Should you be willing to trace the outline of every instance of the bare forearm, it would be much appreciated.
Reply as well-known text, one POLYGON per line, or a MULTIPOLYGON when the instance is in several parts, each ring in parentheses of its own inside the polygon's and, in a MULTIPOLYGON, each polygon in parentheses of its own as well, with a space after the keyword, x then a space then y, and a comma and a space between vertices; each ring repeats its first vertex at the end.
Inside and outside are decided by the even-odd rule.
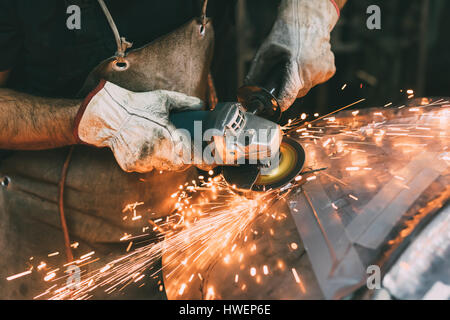
POLYGON ((0 88, 0 149, 25 150, 38 150, 47 149, 74 144, 75 140, 72 133, 74 119, 81 103, 79 100, 43 98, 17 92, 12 90, 0 88))

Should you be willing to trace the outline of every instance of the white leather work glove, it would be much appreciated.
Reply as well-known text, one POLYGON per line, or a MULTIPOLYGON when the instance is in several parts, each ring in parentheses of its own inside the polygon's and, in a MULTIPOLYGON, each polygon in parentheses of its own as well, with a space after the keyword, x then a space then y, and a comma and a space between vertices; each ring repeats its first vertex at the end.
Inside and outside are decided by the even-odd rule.
POLYGON ((336 69, 330 43, 330 33, 338 21, 340 11, 333 0, 282 0, 280 5, 277 19, 268 37, 258 51, 244 83, 252 85, 263 82, 263 78, 272 70, 276 64, 280 64, 283 69, 283 74, 277 99, 283 112, 290 107, 297 98, 304 97, 313 86, 325 82, 333 76, 336 69))
POLYGON ((125 172, 148 172, 154 169, 159 170, 181 170, 186 168, 185 155, 192 151, 190 139, 184 136, 169 122, 169 113, 173 111, 194 110, 202 110, 203 104, 200 99, 176 92, 162 90, 139 93, 132 92, 106 81, 102 81, 98 87, 86 98, 76 117, 74 133, 80 142, 98 147, 108 147, 112 150, 119 165, 125 172))

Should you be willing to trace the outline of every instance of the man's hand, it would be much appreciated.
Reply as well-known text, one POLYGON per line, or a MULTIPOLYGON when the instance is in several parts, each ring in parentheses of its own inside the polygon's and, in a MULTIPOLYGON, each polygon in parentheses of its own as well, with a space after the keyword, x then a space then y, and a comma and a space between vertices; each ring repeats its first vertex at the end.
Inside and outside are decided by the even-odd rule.
POLYGON ((132 92, 108 82, 102 82, 85 100, 75 120, 75 135, 81 142, 100 147, 109 147, 113 152, 118 163, 123 170, 129 172, 147 172, 154 169, 161 170, 179 170, 184 168, 183 155, 191 153, 191 142, 189 138, 181 135, 169 121, 169 111, 199 110, 204 106, 200 99, 175 92, 161 90, 141 93, 132 92))
POLYGON ((191 141, 173 126, 169 121, 169 111, 196 110, 204 106, 200 99, 169 91, 155 91, 143 93, 134 93, 110 83, 104 83, 83 101, 78 100, 37 97, 1 87, 6 81, 8 72, 0 72, 0 145, 0 149, 23 150, 42 150, 71 145, 82 142, 99 147, 110 147, 122 169, 126 171, 147 172, 153 169, 164 170, 178 170, 185 167, 185 156, 191 154, 191 141))
POLYGON ((330 39, 330 33, 339 19, 339 9, 333 0, 282 0, 279 10, 278 17, 270 34, 257 53, 246 80, 247 84, 259 83, 275 65, 281 64, 285 68, 278 98, 280 106, 283 111, 290 107, 296 98, 305 96, 313 86, 324 82, 331 78, 335 72, 334 56, 331 50, 330 39))

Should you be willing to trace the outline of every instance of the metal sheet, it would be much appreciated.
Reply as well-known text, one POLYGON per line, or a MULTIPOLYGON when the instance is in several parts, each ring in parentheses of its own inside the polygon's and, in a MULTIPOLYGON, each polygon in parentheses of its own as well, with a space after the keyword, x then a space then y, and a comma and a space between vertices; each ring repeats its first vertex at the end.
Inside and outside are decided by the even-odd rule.
POLYGON ((289 195, 291 211, 321 288, 326 298, 340 298, 364 285, 368 274, 368 267, 377 264, 383 271, 389 259, 413 231, 417 229, 450 198, 449 142, 450 134, 450 102, 446 99, 420 99, 410 101, 408 105, 342 112, 290 133, 305 147, 307 158, 305 166, 309 169, 327 168, 303 184, 301 192, 293 192, 289 195))
POLYGON ((297 196, 295 201, 291 201, 290 205, 293 218, 299 231, 322 290, 327 299, 335 298, 344 293, 338 291, 344 287, 349 288, 357 286, 364 277, 365 273, 365 269, 350 241, 345 236, 345 228, 342 224, 339 217, 331 206, 331 202, 320 183, 316 180, 305 186, 304 191, 297 196))
POLYGON ((365 207, 362 213, 353 220, 347 229, 349 237, 353 242, 372 249, 377 249, 383 242, 386 237, 405 212, 441 173, 448 167, 447 163, 439 159, 440 154, 436 153, 423 152, 412 160, 401 172, 402 177, 406 180, 400 182, 398 179, 394 178, 387 184, 383 188, 365 207))
POLYGON ((414 242, 401 256, 385 277, 382 284, 388 289, 391 295, 398 299, 450 299, 450 205, 448 205, 431 224, 425 228, 414 242))

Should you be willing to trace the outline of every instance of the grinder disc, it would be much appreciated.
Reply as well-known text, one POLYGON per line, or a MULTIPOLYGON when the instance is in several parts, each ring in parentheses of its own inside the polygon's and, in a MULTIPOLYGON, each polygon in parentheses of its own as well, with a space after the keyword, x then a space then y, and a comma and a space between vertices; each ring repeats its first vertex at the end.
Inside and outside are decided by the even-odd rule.
POLYGON ((271 189, 277 189, 286 185, 294 179, 302 171, 305 161, 305 152, 303 148, 299 143, 292 139, 284 137, 280 146, 280 161, 278 166, 269 172, 264 174, 260 174, 254 184, 251 190, 258 191, 265 191, 271 189))

